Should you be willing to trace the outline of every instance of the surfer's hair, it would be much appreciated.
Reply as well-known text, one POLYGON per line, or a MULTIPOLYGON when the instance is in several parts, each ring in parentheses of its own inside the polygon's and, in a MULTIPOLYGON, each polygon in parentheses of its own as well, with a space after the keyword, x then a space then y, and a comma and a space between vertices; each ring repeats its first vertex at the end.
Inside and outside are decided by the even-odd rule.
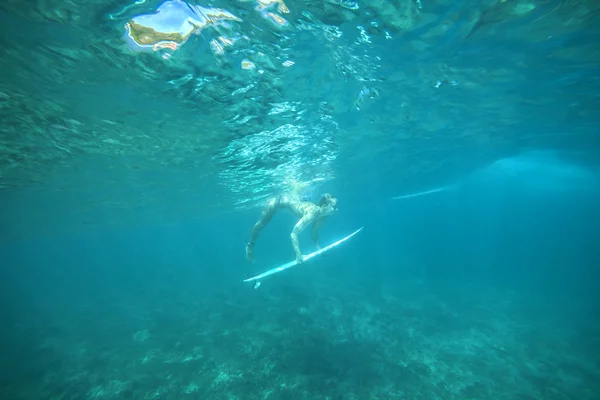
POLYGON ((318 205, 322 207, 327 205, 330 204, 331 200, 333 197, 331 194, 327 193, 320 198, 318 205))

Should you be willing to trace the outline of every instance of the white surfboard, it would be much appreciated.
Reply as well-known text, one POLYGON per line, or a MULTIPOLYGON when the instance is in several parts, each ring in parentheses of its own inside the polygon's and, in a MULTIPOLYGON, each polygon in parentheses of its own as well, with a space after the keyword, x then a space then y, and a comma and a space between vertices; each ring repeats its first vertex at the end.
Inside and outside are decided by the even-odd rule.
MULTIPOLYGON (((258 275, 244 280, 244 282, 250 282, 255 281, 256 283, 255 288, 257 288, 260 284, 259 280, 274 274, 281 272, 294 266, 298 264, 296 260, 292 261, 258 275)), ((333 243, 314 252, 304 256, 304 263, 313 258, 324 253, 333 248, 346 241, 360 232, 363 228, 362 227, 357 230, 351 234, 333 243)))

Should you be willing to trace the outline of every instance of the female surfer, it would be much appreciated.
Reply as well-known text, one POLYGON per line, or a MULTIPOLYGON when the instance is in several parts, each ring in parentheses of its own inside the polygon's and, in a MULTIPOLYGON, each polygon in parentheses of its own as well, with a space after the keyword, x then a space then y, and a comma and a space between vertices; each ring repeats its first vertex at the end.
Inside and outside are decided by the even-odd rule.
POLYGON ((321 198, 318 203, 304 200, 299 196, 297 190, 289 194, 284 194, 272 199, 268 200, 264 207, 261 217, 252 229, 249 240, 246 245, 246 258, 253 263, 254 255, 254 245, 260 233, 270 221, 278 210, 283 209, 288 209, 299 218, 290 235, 292 244, 296 257, 296 263, 303 263, 303 257, 299 245, 298 236, 309 224, 313 224, 311 230, 313 239, 317 247, 320 248, 318 234, 322 224, 326 219, 330 215, 337 211, 337 198, 329 194, 324 194, 321 198))

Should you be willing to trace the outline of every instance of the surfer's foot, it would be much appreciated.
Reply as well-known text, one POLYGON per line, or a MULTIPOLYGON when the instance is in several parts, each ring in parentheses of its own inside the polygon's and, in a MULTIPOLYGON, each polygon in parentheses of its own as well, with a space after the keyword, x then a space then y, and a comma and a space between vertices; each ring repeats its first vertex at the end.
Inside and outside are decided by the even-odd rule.
POLYGON ((249 242, 246 245, 246 259, 250 262, 252 263, 254 260, 254 244, 249 242))

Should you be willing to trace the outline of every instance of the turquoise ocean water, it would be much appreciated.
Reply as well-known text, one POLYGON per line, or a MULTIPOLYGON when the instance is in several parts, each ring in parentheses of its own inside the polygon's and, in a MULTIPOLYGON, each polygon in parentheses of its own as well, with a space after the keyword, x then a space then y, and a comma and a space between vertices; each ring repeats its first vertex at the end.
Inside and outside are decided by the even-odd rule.
MULTIPOLYGON (((128 399, 487 400, 595 400, 600 398, 600 132, 600 9, 596 1, 522 0, 451 1, 439 0, 258 0, 238 1, 6 0, 0 8, 0 400, 128 399), (289 236, 298 218, 282 209, 256 241, 254 264, 246 261, 244 247, 266 201, 302 185, 301 196, 316 203, 324 192, 338 197, 338 209, 321 227, 320 242, 326 246, 363 226, 359 234, 325 254, 261 281, 260 288, 242 280, 295 259, 289 236)), ((299 238, 304 255, 316 250, 308 228, 299 238)))

